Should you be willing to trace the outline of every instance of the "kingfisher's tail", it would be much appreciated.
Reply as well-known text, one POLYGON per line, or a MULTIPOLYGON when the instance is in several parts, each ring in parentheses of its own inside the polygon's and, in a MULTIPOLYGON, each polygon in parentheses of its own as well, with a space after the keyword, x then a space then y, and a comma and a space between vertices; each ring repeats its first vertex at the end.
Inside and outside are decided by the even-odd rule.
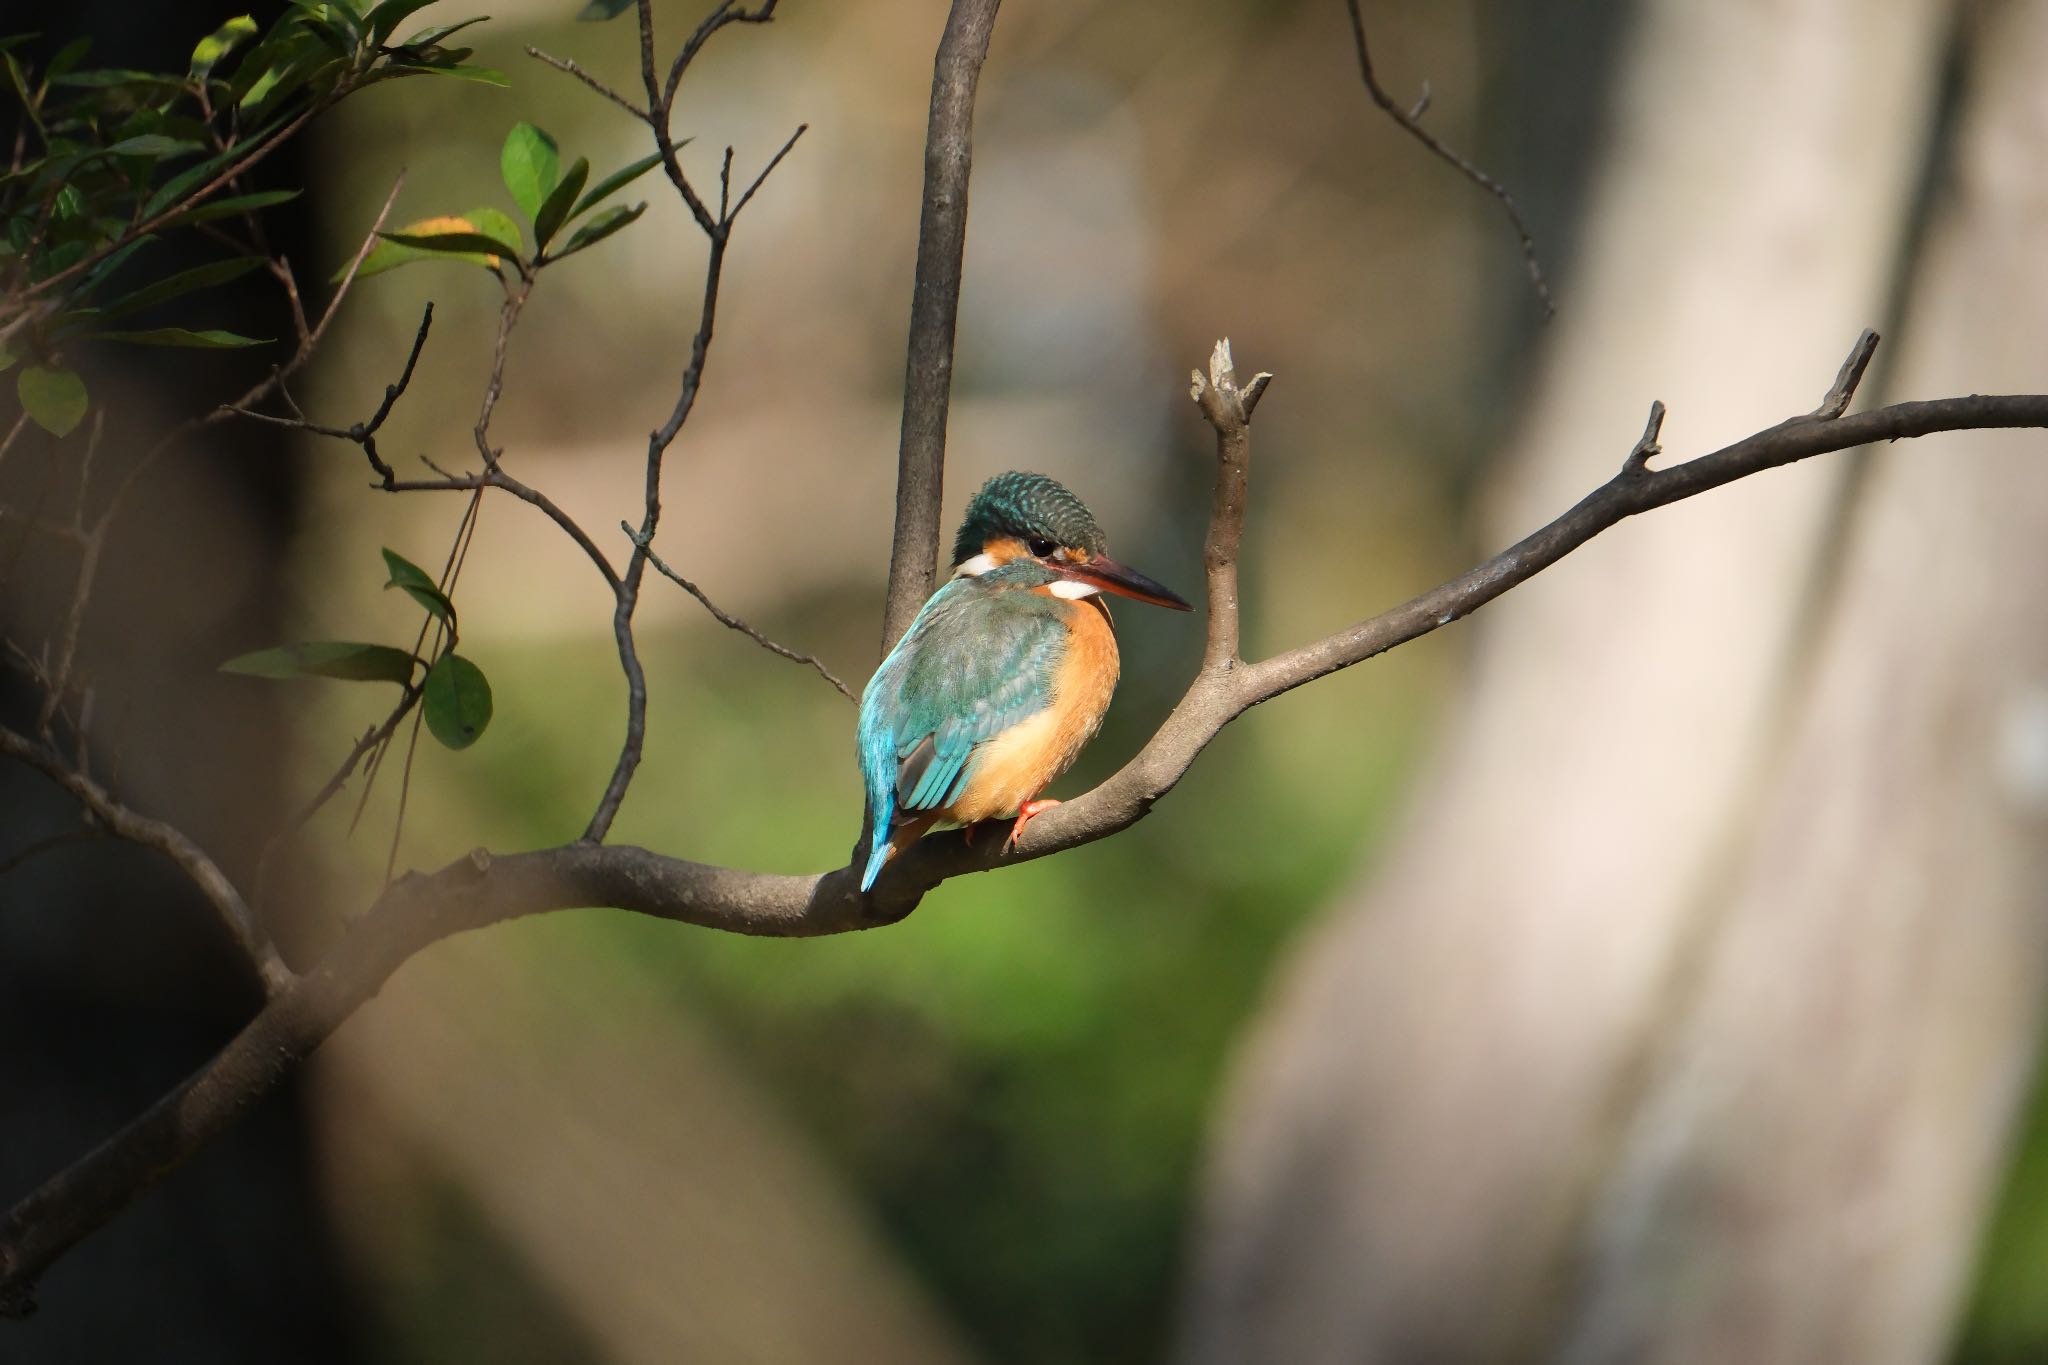
POLYGON ((892 851, 891 843, 886 829, 878 829, 875 834, 874 847, 860 883, 860 891, 864 894, 871 888, 892 851))

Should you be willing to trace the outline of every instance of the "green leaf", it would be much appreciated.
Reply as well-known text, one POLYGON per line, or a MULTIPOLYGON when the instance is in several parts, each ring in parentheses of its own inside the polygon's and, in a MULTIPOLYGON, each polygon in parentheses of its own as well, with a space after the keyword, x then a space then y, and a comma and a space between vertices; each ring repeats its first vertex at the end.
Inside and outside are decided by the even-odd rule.
POLYGON ((511 82, 504 72, 493 68, 461 65, 449 66, 426 65, 414 68, 422 74, 442 75, 508 89, 511 82))
POLYGON ((161 158, 204 150, 203 144, 155 133, 148 133, 122 139, 105 149, 111 155, 128 155, 161 158))
POLYGON ((493 702, 489 682, 481 670, 466 658, 451 652, 441 657, 430 670, 424 683, 422 703, 426 725, 434 738, 453 751, 466 748, 482 736, 493 715, 493 702))
POLYGON ((554 257, 559 260, 603 240, 633 222, 644 213, 647 205, 644 201, 629 207, 621 205, 607 209, 593 217, 570 236, 567 246, 554 257))
POLYGON ((36 423, 55 436, 64 437, 77 426, 87 411, 88 399, 86 387, 81 377, 71 370, 29 366, 17 378, 17 394, 24 410, 36 423))
POLYGON ((274 679, 313 677, 410 683, 418 660, 407 651, 389 646, 350 642, 307 642, 255 651, 232 658, 219 666, 221 671, 274 679))
POLYGON ((386 547, 382 552, 389 574, 385 589, 396 587, 406 592, 447 626, 452 634, 455 630, 456 616, 453 604, 440 588, 436 580, 418 566, 386 547))
POLYGON ((19 353, 10 346, 5 344, 0 344, 0 373, 10 368, 21 358, 19 353))
POLYGON ((156 240, 155 235, 143 235, 118 248, 84 273, 79 283, 78 292, 84 294, 96 288, 106 280, 135 253, 156 240))
POLYGON ((389 38, 397 25, 419 10, 434 2, 434 0, 383 0, 369 11, 366 17, 373 42, 381 45, 389 38))
POLYGON ((554 139, 531 123, 523 121, 514 126, 508 135, 501 151, 501 175, 515 202, 530 221, 535 217, 547 196, 555 187, 558 176, 559 154, 554 139))
POLYGON ((415 33, 405 40, 402 47, 424 47, 438 44, 453 34, 473 25, 487 21, 489 16, 477 16, 456 23, 434 26, 415 33))
MULTIPOLYGON (((661 154, 655 153, 629 164, 604 179, 582 196, 571 211, 570 218, 578 217, 661 162, 661 154)), ((690 140, 683 139, 674 144, 679 148, 690 140)))
POLYGON ((590 0, 576 16, 578 21, 589 22, 600 22, 614 18, 632 7, 633 0, 590 0))
POLYGON ((394 232, 380 232, 378 237, 393 243, 429 253, 463 255, 483 255, 518 260, 517 250, 497 239, 482 233, 451 230, 421 234, 394 232))
POLYGON ((109 319, 127 315, 197 290, 215 286, 240 277, 264 265, 264 257, 244 256, 213 262, 182 271, 142 288, 105 307, 102 315, 109 319))
POLYGON ((545 247, 567 218, 570 207, 577 199, 588 179, 589 163, 587 159, 579 157, 543 201, 534 220, 534 239, 537 252, 545 247))
POLYGON ((210 74, 214 66, 235 48, 258 33, 259 27, 250 15, 244 14, 230 19, 213 33, 199 42, 191 55, 190 74, 193 78, 203 80, 210 74))
POLYGON ((272 339, 250 338, 220 329, 192 330, 176 326, 133 331, 114 331, 95 333, 95 339, 141 345, 204 349, 226 349, 268 344, 272 339))
POLYGON ((498 209, 489 207, 480 207, 469 210, 463 215, 473 226, 475 231, 517 248, 523 241, 519 227, 509 215, 498 209))
POLYGON ((291 201, 299 196, 303 191, 296 189, 257 192, 208 201, 189 210, 183 211, 166 220, 165 226, 186 226, 232 216, 237 216, 291 201))
MULTIPOLYGON (((462 215, 442 215, 417 221, 388 235, 366 256, 357 278, 368 276, 422 259, 460 260, 495 270, 505 253, 517 257, 508 244, 519 241, 518 228, 507 215, 496 209, 481 208, 462 215), (479 235, 497 244, 499 251, 450 251, 448 242, 439 242, 430 248, 411 244, 422 236, 445 237, 451 234, 479 235)), ((338 282, 348 268, 345 263, 332 278, 338 282)))
POLYGON ((174 175, 154 191, 144 205, 142 217, 148 219, 179 202, 187 193, 196 188, 221 169, 234 157, 245 154, 248 149, 245 144, 238 144, 188 167, 174 175))
POLYGON ((130 69, 91 69, 70 72, 60 77, 53 77, 50 83, 71 88, 95 89, 132 88, 131 93, 147 89, 166 93, 184 90, 184 82, 178 77, 130 69))
POLYGON ((69 73, 88 52, 93 41, 89 34, 74 39, 59 50, 51 60, 45 72, 45 82, 57 80, 69 73))
POLYGON ((290 7, 299 12, 300 22, 317 34, 330 38, 342 55, 350 52, 361 41, 364 31, 361 20, 348 5, 337 3, 315 3, 311 0, 286 0, 290 7))

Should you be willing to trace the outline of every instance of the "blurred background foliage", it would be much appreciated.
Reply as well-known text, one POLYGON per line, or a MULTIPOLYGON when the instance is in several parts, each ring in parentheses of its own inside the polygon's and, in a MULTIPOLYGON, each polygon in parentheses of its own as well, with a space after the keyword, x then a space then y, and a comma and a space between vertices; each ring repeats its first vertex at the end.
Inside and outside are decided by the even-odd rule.
MULTIPOLYGON (((446 945, 414 963, 315 1060, 311 1157, 364 1314, 363 1360, 1142 1361, 1163 1356, 1204 1124, 1230 1051, 1288 934, 1371 859, 1462 662, 1453 632, 1291 695, 1232 726, 1152 817, 1116 840, 939 889, 909 921, 880 932, 795 944, 699 933, 603 911, 551 916, 446 945)), ((983 83, 947 484, 948 523, 983 477, 1018 466, 1064 478, 1098 511, 1118 555, 1186 592, 1195 588, 1210 455, 1184 374, 1228 330, 1243 362, 1279 375, 1262 413, 1245 565, 1248 655, 1268 653, 1402 599, 1468 563, 1467 504, 1513 408, 1537 311, 1497 208, 1397 134, 1359 89, 1341 5, 1313 0, 1050 0, 1005 11, 983 83)), ((771 27, 723 33, 689 74, 677 122, 700 187, 729 143, 745 178, 803 121, 811 128, 738 227, 704 394, 671 457, 659 551, 721 604, 859 685, 876 659, 929 67, 944 8, 937 0, 789 3, 771 27)), ((420 746, 405 805, 400 866, 572 839, 615 758, 625 714, 605 592, 577 550, 527 507, 488 500, 458 593, 466 649, 491 675, 498 704, 490 734, 461 755, 420 746)), ((651 583, 640 617, 652 699, 645 760, 613 837, 703 861, 794 872, 842 864, 861 822, 849 704, 816 678, 723 629, 668 583, 651 583)), ((704 241, 653 177, 639 224, 546 277, 517 333, 496 428, 508 464, 622 556, 646 432, 668 411, 695 318, 704 241)), ((576 25, 562 0, 512 0, 466 36, 511 88, 410 80, 352 98, 312 135, 320 277, 350 254, 402 170, 395 223, 506 201, 496 162, 506 128, 528 118, 603 171, 646 150, 621 112, 523 55, 529 43, 633 89, 632 25, 576 25)), ((1461 3, 1371 7, 1381 77, 1396 93, 1431 88, 1430 126, 1524 190, 1560 290, 1570 288, 1570 194, 1596 153, 1597 80, 1556 91, 1549 132, 1505 118, 1546 56, 1515 7, 1461 3)), ((297 395, 316 422, 367 418, 433 300, 434 337, 381 445, 400 470, 466 463, 499 295, 481 271, 430 262, 363 283, 297 395)), ((304 469, 296 528, 279 567, 289 638, 395 638, 412 618, 375 569, 381 545, 433 567, 456 533, 460 500, 375 494, 356 449, 303 442, 277 454, 304 469)), ((1179 694, 1200 650, 1194 624, 1133 606, 1119 611, 1126 674, 1107 727, 1057 794, 1081 791, 1129 757, 1179 694)), ((2020 1169, 1962 1359, 2012 1360, 2048 1346, 2039 1315, 2040 1140, 2020 1169)), ((345 802, 294 843, 272 897, 317 903, 336 922, 376 892, 400 789, 388 770, 351 836, 345 802)), ((281 756, 288 792, 314 785, 382 706, 356 688, 307 683, 281 756)), ((704 6, 662 2, 657 27, 673 43, 704 6)), ((422 20, 468 17, 444 0, 422 20)))

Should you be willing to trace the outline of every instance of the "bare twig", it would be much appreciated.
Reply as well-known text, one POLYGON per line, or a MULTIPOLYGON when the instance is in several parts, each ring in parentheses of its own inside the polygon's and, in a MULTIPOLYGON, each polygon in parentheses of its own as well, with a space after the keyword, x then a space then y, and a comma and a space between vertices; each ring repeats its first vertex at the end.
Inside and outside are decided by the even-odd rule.
POLYGON ((666 115, 672 108, 684 73, 712 36, 727 25, 736 23, 759 24, 772 22, 778 0, 764 0, 751 12, 735 0, 721 0, 713 12, 702 21, 673 59, 656 106, 666 115))
POLYGON ((700 388, 714 330, 718 296, 729 238, 721 232, 711 238, 704 280, 699 322, 674 408, 662 426, 649 435, 645 462, 643 515, 639 527, 632 533, 635 547, 620 578, 614 613, 614 636, 628 688, 628 709, 626 733, 618 760, 583 836, 587 842, 601 842, 608 832, 641 759, 645 732, 646 696, 645 677, 633 631, 633 619, 661 509, 661 481, 666 453, 692 410, 700 388))
POLYGON ((898 467, 895 520, 880 652, 886 655, 934 589, 941 544, 939 520, 955 334, 966 232, 974 102, 1000 0, 954 0, 935 59, 926 144, 923 191, 910 325, 898 467))
POLYGON ((104 518, 88 529, 83 522, 92 462, 102 437, 105 411, 95 411, 85 454, 78 471, 78 486, 72 529, 80 540, 81 554, 70 603, 61 622, 55 659, 43 677, 44 699, 38 715, 37 730, 47 743, 51 737, 51 727, 68 690, 84 620, 107 539, 108 523, 104 518))
POLYGON ((400 173, 321 316, 292 356, 236 399, 186 421, 163 436, 132 464, 117 486, 98 522, 110 525, 146 472, 168 451, 196 431, 235 415, 255 415, 249 411, 267 399, 274 392, 283 392, 286 381, 312 357, 356 279, 363 260, 374 245, 406 178, 400 173))
POLYGON ((77 843, 91 842, 107 837, 97 826, 87 825, 40 838, 18 849, 4 858, 0 858, 0 876, 4 876, 36 858, 54 850, 77 843))
POLYGON ((1534 239, 1509 191, 1487 173, 1440 141, 1419 123, 1430 99, 1427 84, 1413 108, 1405 109, 1379 83, 1372 64, 1367 36, 1358 0, 1345 0, 1352 29, 1360 72, 1369 96, 1393 121, 1429 151, 1500 202, 1517 235, 1527 274, 1548 318, 1556 313, 1553 300, 1538 260, 1534 239))
POLYGON ((557 57, 528 44, 524 49, 528 56, 576 79, 595 92, 618 106, 643 123, 649 120, 648 112, 596 79, 573 60, 557 57))
MULTIPOLYGON (((712 602, 699 586, 683 576, 662 560, 650 545, 641 545, 652 567, 691 595, 721 624, 745 635, 770 652, 789 660, 808 665, 848 700, 857 700, 855 694, 815 656, 798 652, 775 641, 745 621, 725 611, 712 602)), ((620 527, 639 546, 639 539, 630 524, 622 521, 620 527)))
POLYGON ((397 480, 387 490, 395 493, 469 491, 487 488, 497 488, 534 507, 555 522, 586 554, 610 588, 616 592, 619 585, 618 573, 598 546, 572 517, 547 495, 528 485, 499 466, 477 473, 460 475, 444 474, 431 480, 397 480))
POLYGON ((4 460, 6 455, 25 428, 29 419, 26 410, 22 410, 8 430, 4 438, 0 438, 0 460, 4 460))
MULTIPOLYGON (((290 404, 296 413, 292 418, 277 417, 237 405, 223 405, 223 411, 267 423, 352 442, 362 447, 381 488, 390 491, 396 482, 395 471, 381 457, 376 445, 376 435, 390 415, 396 402, 409 386, 430 331, 434 306, 430 300, 425 306, 420 324, 399 378, 386 386, 381 402, 370 419, 345 428, 326 426, 308 421, 296 411, 296 403, 290 404)), ((279 383, 278 392, 290 402, 289 395, 279 383)))
POLYGON ((54 748, 0 726, 0 753, 38 770, 78 800, 104 830, 118 837, 160 851, 178 866, 211 903, 260 976, 268 995, 277 996, 295 980, 234 886, 207 854, 175 827, 134 812, 64 759, 54 748))
POLYGON ((605 839, 640 762, 645 741, 646 685, 632 624, 661 511, 661 487, 666 454, 691 413, 700 390, 714 332, 719 292, 733 227, 740 212, 807 129, 801 124, 734 204, 731 198, 732 149, 728 148, 721 164, 719 208, 715 218, 683 174, 668 125, 675 94, 684 71, 713 33, 730 23, 763 23, 772 19, 776 0, 764 0, 751 12, 731 0, 724 0, 694 32, 672 64, 665 84, 656 84, 650 0, 638 0, 642 77, 650 103, 650 123, 666 172, 709 241, 697 328, 672 411, 662 426, 649 434, 645 462, 642 517, 637 529, 628 529, 635 547, 615 585, 614 634, 628 693, 626 733, 617 762, 582 837, 588 843, 605 839))
POLYGON ((808 129, 808 123, 799 126, 771 158, 742 193, 729 212, 723 213, 723 220, 728 226, 737 220, 740 213, 808 129))

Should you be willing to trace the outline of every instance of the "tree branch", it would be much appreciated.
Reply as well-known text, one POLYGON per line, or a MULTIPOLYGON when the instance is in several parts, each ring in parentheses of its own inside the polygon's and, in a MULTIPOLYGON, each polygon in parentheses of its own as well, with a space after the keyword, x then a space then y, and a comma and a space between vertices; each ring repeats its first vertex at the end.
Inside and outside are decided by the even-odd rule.
MULTIPOLYGON (((891 924, 912 912, 927 892, 949 878, 1048 855, 1115 834, 1145 816, 1224 726, 1255 705, 1464 617, 1622 520, 1771 468, 1869 443, 1958 430, 2048 426, 2048 395, 2008 395, 1901 403, 1851 417, 1800 415, 1708 455, 1658 471, 1646 468, 1645 441, 1636 442, 1615 477, 1549 525, 1464 575, 1341 633, 1249 666, 1212 648, 1183 699, 1140 753, 1101 786, 1032 820, 1012 853, 987 838, 972 846, 957 834, 926 837, 887 865, 872 894, 859 895, 855 866, 804 876, 753 873, 675 859, 634 847, 585 843, 495 858, 480 850, 431 875, 396 881, 311 971, 288 984, 222 1052, 124 1129, 15 1206, 0 1224, 0 1315, 30 1311, 35 1281, 58 1257, 233 1122, 300 1062, 412 954, 451 934, 549 910, 599 905, 734 933, 813 937, 891 924)), ((1220 555, 1233 551, 1242 530, 1248 422, 1263 382, 1237 388, 1221 346, 1199 401, 1218 430, 1218 485, 1208 543, 1220 555)), ((1210 562, 1211 616, 1234 605, 1234 582, 1210 562)), ((1848 373, 1830 393, 1846 405, 1856 377, 1848 373)))
POLYGON ((974 99, 1000 0, 954 0, 936 56, 928 124, 922 204, 909 335, 894 528, 880 651, 886 655, 934 589, 941 544, 939 523, 954 344, 965 242, 974 99))

